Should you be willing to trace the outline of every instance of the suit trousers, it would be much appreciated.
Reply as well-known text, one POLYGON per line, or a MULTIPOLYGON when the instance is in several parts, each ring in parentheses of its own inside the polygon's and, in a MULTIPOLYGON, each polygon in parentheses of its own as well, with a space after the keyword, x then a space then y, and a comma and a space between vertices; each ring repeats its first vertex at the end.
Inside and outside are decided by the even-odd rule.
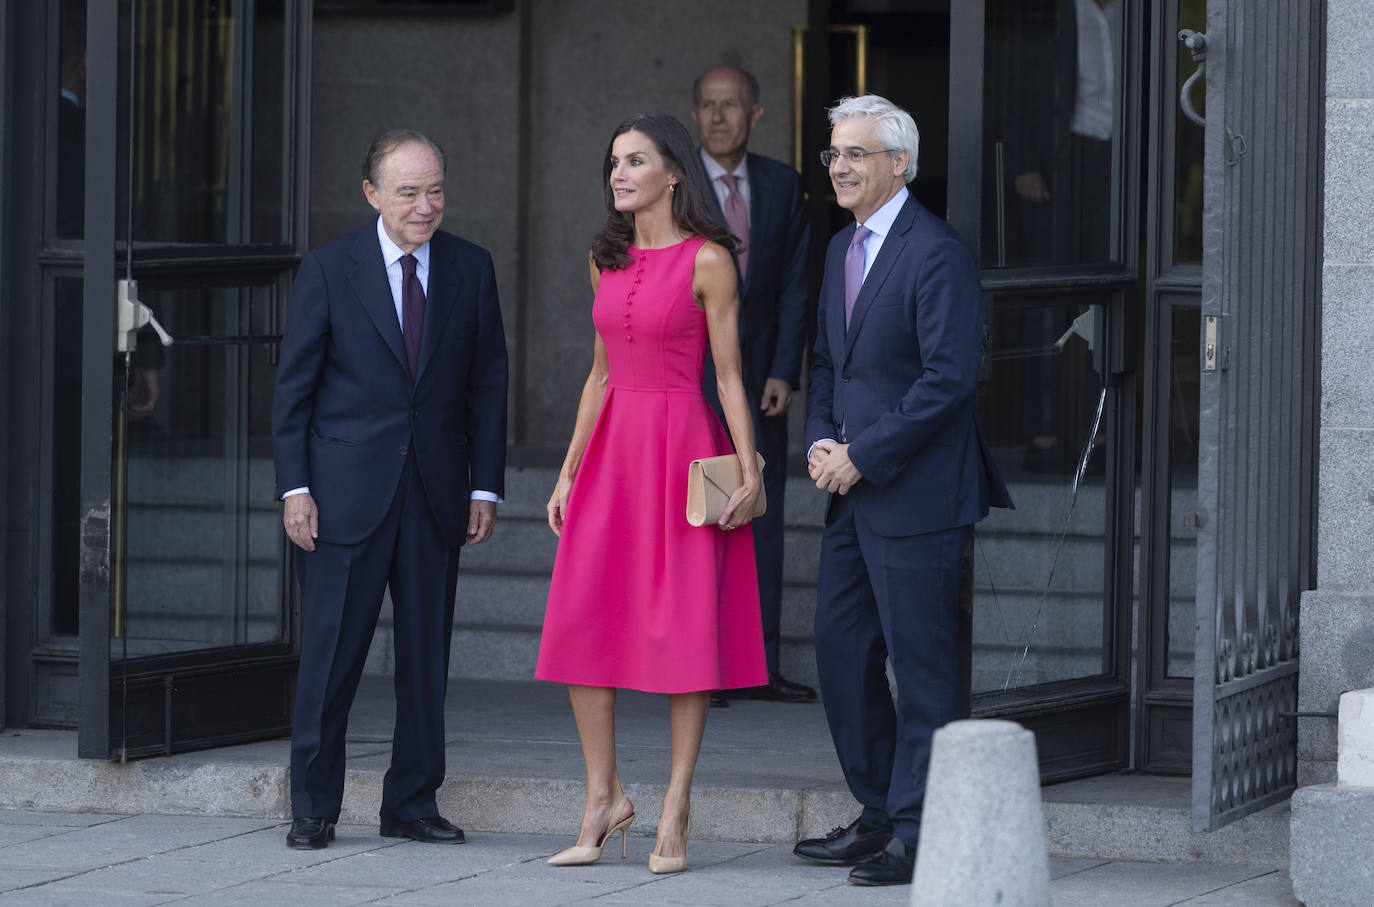
POLYGON ((317 541, 315 552, 296 551, 296 564, 303 595, 304 623, 292 738, 290 783, 293 816, 337 819, 342 804, 347 721, 379 615, 384 590, 389 586, 393 605, 396 710, 391 763, 384 780, 380 814, 383 819, 407 821, 439 814, 435 794, 445 775, 444 709, 460 547, 449 546, 434 518, 412 455, 408 460, 391 506, 372 536, 358 544, 340 545, 317 541))
POLYGON ((785 494, 788 457, 787 415, 756 418, 756 444, 765 461, 763 480, 768 506, 764 515, 752 521, 766 662, 769 673, 779 671, 784 550, 785 494))
POLYGON ((847 496, 834 495, 823 534, 815 625, 816 652, 822 697, 836 751, 851 792, 863 806, 863 823, 893 830, 894 836, 913 848, 917 844, 932 738, 937 729, 957 717, 960 679, 956 637, 957 595, 962 557, 971 526, 904 537, 882 537, 869 526, 847 496), (888 682, 885 663, 890 658, 897 686, 895 704, 888 682))

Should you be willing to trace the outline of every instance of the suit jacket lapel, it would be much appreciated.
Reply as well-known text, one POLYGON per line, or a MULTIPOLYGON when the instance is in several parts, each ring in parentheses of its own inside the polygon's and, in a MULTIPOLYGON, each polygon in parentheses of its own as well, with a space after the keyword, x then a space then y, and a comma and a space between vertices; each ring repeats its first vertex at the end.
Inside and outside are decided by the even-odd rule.
POLYGON ((415 378, 417 385, 439 345, 440 338, 459 297, 459 293, 465 278, 459 269, 456 257, 441 238, 442 234, 436 233, 430 244, 430 270, 418 361, 418 372, 415 378))
POLYGON ((915 197, 911 196, 900 210, 892 228, 884 239, 878 255, 863 282, 853 310, 845 337, 843 361, 847 360, 868 309, 895 264, 903 254, 907 239, 906 235, 915 220, 915 197))
MULTIPOLYGON (((746 160, 746 176, 750 190, 749 215, 749 227, 750 237, 749 242, 751 249, 762 246, 762 232, 763 218, 761 213, 764 209, 763 200, 767 197, 769 189, 765 184, 766 180, 762 178, 760 168, 755 168, 747 155, 746 160)), ((748 280, 747 274, 745 278, 746 284, 748 280)))
POLYGON ((349 281, 364 309, 382 338, 404 369, 409 369, 399 320, 374 226, 363 229, 350 252, 355 265, 349 276, 349 281))
POLYGON ((848 353, 844 317, 844 257, 856 227, 852 223, 840 232, 841 242, 832 245, 825 271, 826 275, 831 275, 828 287, 823 287, 823 291, 828 290, 826 301, 827 329, 831 359, 838 372, 845 361, 848 353))

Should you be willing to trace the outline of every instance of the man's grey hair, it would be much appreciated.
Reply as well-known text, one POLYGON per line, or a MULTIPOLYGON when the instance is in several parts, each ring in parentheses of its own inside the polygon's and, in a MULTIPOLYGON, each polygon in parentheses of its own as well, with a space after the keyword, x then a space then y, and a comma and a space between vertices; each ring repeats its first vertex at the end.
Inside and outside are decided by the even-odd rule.
POLYGON ((855 117, 866 117, 875 120, 879 137, 885 147, 904 149, 909 153, 904 179, 909 183, 916 178, 919 147, 919 132, 911 115, 885 98, 874 94, 867 94, 859 97, 844 97, 828 110, 829 122, 832 127, 843 120, 855 117))
POLYGON ((404 145, 414 143, 427 145, 438 158, 441 168, 441 173, 446 173, 446 162, 443 150, 434 140, 414 129, 403 128, 388 130, 378 135, 370 145, 362 167, 363 178, 379 188, 381 187, 380 172, 383 159, 393 151, 404 145))

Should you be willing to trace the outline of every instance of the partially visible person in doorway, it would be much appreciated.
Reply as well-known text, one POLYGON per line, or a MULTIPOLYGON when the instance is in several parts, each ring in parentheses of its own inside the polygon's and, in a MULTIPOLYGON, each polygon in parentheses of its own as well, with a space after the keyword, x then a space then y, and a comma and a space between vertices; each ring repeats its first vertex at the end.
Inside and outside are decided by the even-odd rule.
MULTIPOLYGON (((1113 212, 1120 209, 1113 177, 1113 153, 1120 88, 1120 3, 1114 0, 1002 0, 1006 61, 999 69, 1002 120, 992 124, 995 143, 1006 150, 1005 184, 996 188, 1006 200, 1006 222, 999 257, 1008 267, 1095 266, 1119 260, 1119 249, 1114 245, 1113 212)), ((1021 468, 1026 472, 1063 479, 1072 474, 1082 453, 1099 382, 1074 380, 1084 371, 1082 363, 1066 363, 1066 354, 1056 344, 1083 309, 1041 308, 1002 311, 999 332, 1016 338, 1017 345, 1033 351, 1021 361, 1023 401, 1018 408, 1025 445, 1021 468)))
MULTIPOLYGON (((755 687, 713 694, 712 706, 727 707, 729 698, 746 698, 797 703, 816 700, 815 689, 784 677, 780 669, 784 536, 784 497, 788 458, 788 415, 799 381, 805 335, 809 230, 803 208, 803 192, 798 173, 790 166, 748 150, 749 135, 763 114, 758 82, 751 73, 733 66, 719 66, 703 72, 693 85, 693 115, 700 144, 697 159, 719 216, 737 241, 736 258, 740 286, 739 331, 742 377, 753 414, 758 447, 765 461, 763 477, 768 509, 753 525, 768 683, 755 687)), ((714 408, 724 417, 716 391, 714 364, 708 357, 703 386, 714 408)))

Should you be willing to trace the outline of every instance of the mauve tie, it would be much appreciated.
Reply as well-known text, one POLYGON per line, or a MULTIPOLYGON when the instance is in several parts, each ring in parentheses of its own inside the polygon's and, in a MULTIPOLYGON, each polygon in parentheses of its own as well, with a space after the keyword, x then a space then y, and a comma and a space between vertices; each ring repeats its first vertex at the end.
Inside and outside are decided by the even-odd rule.
MULTIPOLYGON (((864 243, 868 236, 872 235, 872 230, 862 225, 857 225, 845 258, 845 325, 848 330, 856 300, 862 286, 866 253, 864 243)), ((847 443, 847 420, 842 420, 841 431, 841 440, 847 443)))
POLYGON ((738 178, 731 173, 717 177, 725 183, 727 190, 724 212, 729 230, 739 242, 737 253, 741 278, 747 274, 747 265, 749 245, 749 227, 747 211, 744 201, 738 190, 738 178))
POLYGON ((872 233, 871 229, 858 224, 845 257, 845 325, 848 330, 856 300, 861 288, 864 276, 865 254, 864 242, 872 233))
POLYGON ((418 362, 425 305, 425 293, 416 272, 417 260, 412 254, 406 254, 401 257, 400 262, 403 273, 402 288, 402 321, 403 337, 413 381, 417 376, 418 362))

